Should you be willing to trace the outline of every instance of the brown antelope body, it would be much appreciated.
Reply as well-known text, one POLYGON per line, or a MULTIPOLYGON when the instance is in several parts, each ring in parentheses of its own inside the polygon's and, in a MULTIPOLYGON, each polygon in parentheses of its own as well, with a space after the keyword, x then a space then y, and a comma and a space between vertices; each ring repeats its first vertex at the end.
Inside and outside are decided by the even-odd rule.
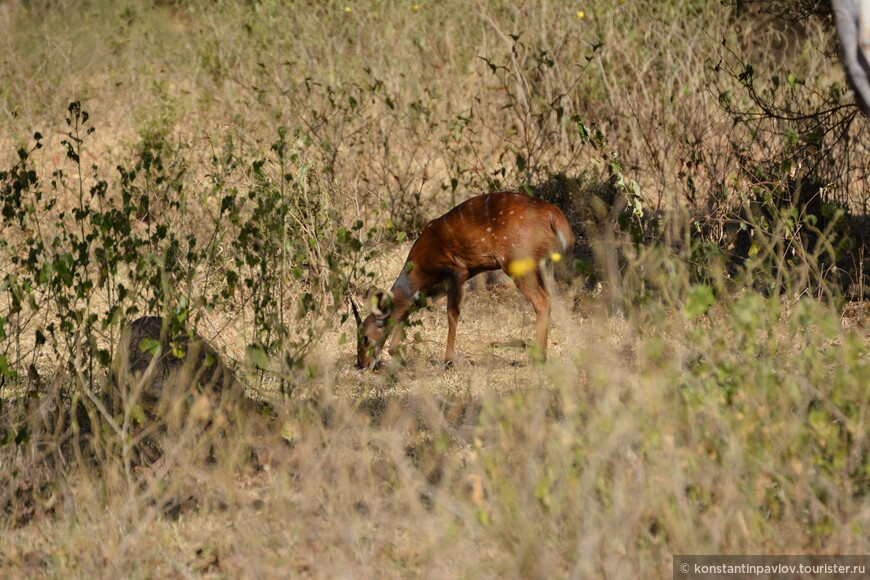
POLYGON ((447 294, 448 330, 445 364, 453 361, 456 330, 466 281, 482 272, 501 269, 512 276, 519 290, 532 304, 536 313, 536 356, 543 360, 546 356, 550 309, 550 300, 540 269, 542 262, 555 252, 571 256, 575 240, 564 213, 552 204, 516 192, 498 192, 479 196, 468 200, 426 225, 411 250, 404 266, 389 293, 377 291, 371 297, 372 313, 363 321, 353 307, 359 325, 358 364, 360 368, 372 367, 388 335, 393 334, 389 353, 395 354, 401 334, 401 323, 406 320, 415 301, 428 298, 433 300, 447 294))

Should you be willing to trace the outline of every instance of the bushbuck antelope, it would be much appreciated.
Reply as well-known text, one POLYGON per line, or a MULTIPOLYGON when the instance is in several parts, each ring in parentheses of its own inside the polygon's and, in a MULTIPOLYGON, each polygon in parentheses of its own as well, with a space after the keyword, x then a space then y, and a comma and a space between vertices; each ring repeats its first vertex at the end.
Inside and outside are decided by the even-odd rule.
POLYGON ((481 272, 500 269, 511 275, 520 291, 532 304, 536 313, 536 357, 545 360, 550 312, 550 299, 540 270, 542 261, 551 257, 557 261, 562 253, 570 258, 573 251, 574 237, 564 213, 552 204, 516 192, 498 192, 478 196, 468 200, 426 225, 410 251, 404 267, 389 292, 375 291, 370 298, 371 314, 363 321, 352 301, 352 307, 359 327, 357 364, 361 368, 373 368, 388 334, 392 334, 389 352, 395 355, 401 336, 401 323, 406 320, 415 301, 438 298, 447 294, 448 330, 445 364, 453 362, 456 330, 465 282, 481 272))
POLYGON ((163 395, 167 384, 178 378, 187 384, 201 384, 204 391, 219 395, 225 390, 235 387, 235 381, 216 351, 208 342, 197 335, 190 336, 184 333, 172 338, 161 317, 147 316, 133 321, 122 337, 119 348, 121 372, 129 371, 132 376, 144 378, 140 395, 146 407, 156 406, 163 395), (180 372, 184 375, 176 377, 180 372))
POLYGON ((193 395, 200 393, 207 395, 214 405, 232 414, 237 410, 246 411, 268 412, 268 405, 252 400, 244 394, 244 386, 239 382, 212 345, 198 334, 182 331, 172 336, 162 317, 146 316, 133 321, 125 331, 118 346, 115 371, 116 402, 127 400, 132 395, 149 415, 162 415, 167 409, 160 410, 161 405, 171 407, 178 403, 190 403, 193 395))
MULTIPOLYGON (((161 427, 152 434, 194 426, 215 428, 217 433, 222 434, 225 427, 247 417, 259 416, 269 418, 274 416, 272 409, 267 403, 256 401, 246 396, 243 383, 239 382, 211 344, 199 335, 177 328, 173 330, 162 317, 147 316, 134 320, 124 331, 118 346, 113 375, 112 405, 115 416, 135 417, 133 429, 138 433, 145 427, 143 419, 149 423, 156 421, 161 427), (131 404, 140 408, 144 415, 136 418, 131 404)), ((136 447, 140 460, 156 461, 163 454, 162 438, 149 435, 136 447)), ((259 465, 257 454, 252 448, 250 460, 251 465, 259 465)), ((209 451, 210 456, 214 448, 212 444, 209 451)))

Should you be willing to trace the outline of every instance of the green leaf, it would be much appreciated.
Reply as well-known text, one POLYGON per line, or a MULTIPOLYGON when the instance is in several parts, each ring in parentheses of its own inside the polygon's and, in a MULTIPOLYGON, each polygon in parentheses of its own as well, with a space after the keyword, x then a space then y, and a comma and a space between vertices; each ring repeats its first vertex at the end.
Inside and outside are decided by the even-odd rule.
POLYGON ((248 360, 260 370, 268 370, 270 366, 270 358, 264 349, 258 345, 251 344, 246 347, 246 353, 248 360))
POLYGON ((687 295, 685 303, 685 309, 686 315, 689 320, 693 320, 707 312, 711 306, 715 303, 715 299, 712 287, 705 284, 698 284, 691 287, 687 295))
POLYGON ((111 355, 108 349, 97 349, 96 357, 100 365, 107 368, 111 365, 111 355))
POLYGON ((25 423, 16 433, 14 442, 18 445, 27 444, 30 440, 30 435, 28 427, 25 423))
POLYGON ((160 343, 158 340, 150 338, 144 338, 140 341, 140 345, 139 347, 142 352, 146 352, 150 354, 155 357, 159 355, 161 348, 160 343))
POLYGON ((16 373, 10 370, 8 366, 8 361, 5 355, 0 355, 0 376, 2 376, 13 379, 16 378, 16 373))
POLYGON ((144 409, 140 404, 136 404, 131 407, 130 413, 132 421, 140 426, 145 424, 146 418, 144 409))
POLYGON ((754 241, 751 245, 750 249, 748 251, 748 255, 749 257, 753 257, 759 253, 759 246, 754 241))

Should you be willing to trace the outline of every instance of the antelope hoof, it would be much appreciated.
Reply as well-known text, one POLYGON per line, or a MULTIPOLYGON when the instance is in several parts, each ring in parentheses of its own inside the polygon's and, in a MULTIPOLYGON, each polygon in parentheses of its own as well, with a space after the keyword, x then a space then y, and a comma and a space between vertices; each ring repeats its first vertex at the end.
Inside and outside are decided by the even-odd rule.
POLYGON ((369 372, 374 373, 380 373, 383 369, 386 363, 382 360, 379 359, 372 362, 366 366, 362 367, 357 366, 357 370, 362 374, 369 372))
POLYGON ((534 363, 539 364, 546 362, 546 351, 542 349, 536 345, 528 345, 527 350, 531 359, 534 363))

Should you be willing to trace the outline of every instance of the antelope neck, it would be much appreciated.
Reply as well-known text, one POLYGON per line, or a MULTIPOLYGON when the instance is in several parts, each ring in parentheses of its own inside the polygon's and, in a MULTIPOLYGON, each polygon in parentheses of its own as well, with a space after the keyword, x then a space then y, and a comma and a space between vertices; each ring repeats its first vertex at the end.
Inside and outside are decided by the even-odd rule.
POLYGON ((410 303, 413 299, 415 292, 415 290, 406 266, 392 286, 391 290, 394 306, 398 307, 401 304, 410 303))

